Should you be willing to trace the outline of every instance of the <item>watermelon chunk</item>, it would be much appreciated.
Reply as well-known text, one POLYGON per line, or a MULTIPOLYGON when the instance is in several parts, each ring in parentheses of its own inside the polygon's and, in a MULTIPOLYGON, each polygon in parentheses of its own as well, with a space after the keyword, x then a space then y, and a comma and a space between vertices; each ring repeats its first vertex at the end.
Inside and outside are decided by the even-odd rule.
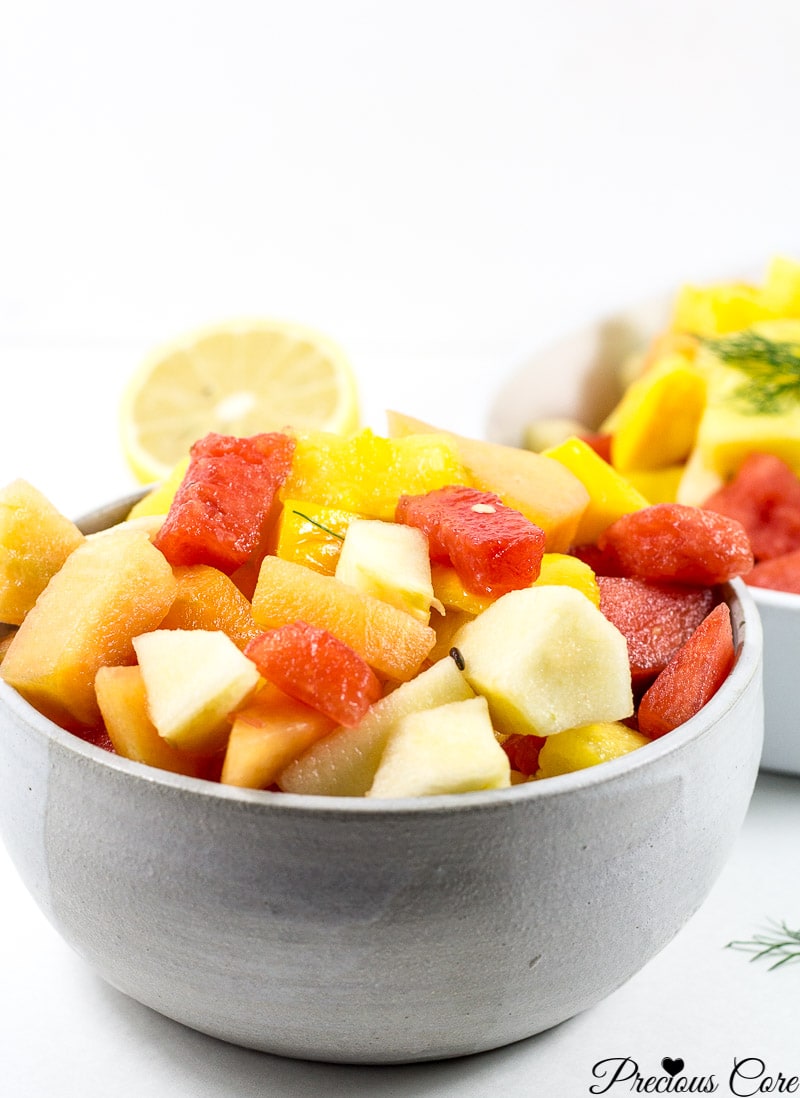
POLYGON ((601 553, 608 556, 616 574, 650 580, 706 586, 724 582, 748 573, 753 565, 753 554, 745 528, 737 520, 713 512, 675 503, 655 505, 623 515, 608 527, 600 536, 597 543, 601 553))
POLYGON ((639 694, 666 666, 672 656, 689 638, 713 607, 715 596, 711 588, 670 585, 629 578, 597 576, 600 589, 600 609, 626 638, 634 693, 639 694))
POLYGON ((263 676, 290 696, 312 707, 342 726, 354 727, 362 720, 370 706, 382 696, 382 687, 376 675, 359 654, 328 631, 298 620, 264 633, 248 642, 245 653, 256 665, 263 676))
POLYGON ((463 486, 450 486, 417 496, 400 496, 394 520, 418 527, 428 536, 431 561, 451 563, 466 589, 477 595, 497 597, 512 590, 529 587, 538 576, 545 547, 545 532, 517 511, 507 506, 494 494, 463 486))
POLYGON ((705 501, 702 507, 738 520, 748 533, 756 560, 769 560, 800 549, 800 481, 790 466, 772 453, 752 453, 746 457, 734 478, 705 501))
POLYGON ((660 737, 691 718, 710 700, 728 676, 735 659, 730 613, 727 603, 720 603, 715 607, 678 651, 644 694, 638 709, 638 725, 640 732, 651 738, 660 737))
POLYGON ((209 564, 229 575, 246 562, 259 543, 263 529, 272 509, 275 493, 290 471, 295 444, 291 437, 278 433, 263 434, 242 438, 210 433, 191 447, 189 466, 154 543, 172 565, 209 564))
POLYGON ((531 734, 519 734, 515 733, 507 737, 501 745, 508 756, 511 768, 527 777, 531 777, 536 774, 539 766, 539 754, 546 741, 546 738, 531 734))
POLYGON ((791 593, 800 594, 800 548, 791 552, 771 559, 758 562, 746 578, 747 585, 791 593))

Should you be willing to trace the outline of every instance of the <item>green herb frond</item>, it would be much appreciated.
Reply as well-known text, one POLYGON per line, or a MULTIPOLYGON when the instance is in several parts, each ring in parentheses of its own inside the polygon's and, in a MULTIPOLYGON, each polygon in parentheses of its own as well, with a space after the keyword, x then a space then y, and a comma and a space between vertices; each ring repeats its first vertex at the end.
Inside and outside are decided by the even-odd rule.
POLYGON ((330 529, 299 510, 294 509, 292 513, 305 520, 329 535, 343 542, 344 536, 330 529))
POLYGON ((800 959, 800 929, 794 931, 784 922, 773 921, 763 933, 755 934, 749 940, 735 940, 728 943, 726 947, 747 952, 752 954, 751 961, 756 961, 765 958, 773 960, 768 970, 773 970, 783 965, 800 959))
POLYGON ((800 402, 800 347, 796 343, 775 341, 751 330, 745 330, 727 336, 701 339, 702 343, 722 362, 747 376, 732 395, 752 413, 775 414, 785 409, 787 404, 800 402))

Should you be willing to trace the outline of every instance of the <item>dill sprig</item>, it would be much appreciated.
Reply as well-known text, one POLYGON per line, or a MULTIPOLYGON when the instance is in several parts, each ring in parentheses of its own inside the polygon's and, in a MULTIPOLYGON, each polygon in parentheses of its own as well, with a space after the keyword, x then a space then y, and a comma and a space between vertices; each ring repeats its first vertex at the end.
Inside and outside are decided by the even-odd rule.
POLYGON ((800 349, 796 343, 774 341, 750 329, 730 335, 716 338, 705 338, 701 342, 713 352, 720 361, 746 375, 746 379, 734 390, 733 397, 744 405, 750 413, 775 414, 785 409, 787 404, 800 401, 800 349))
POLYGON ((747 940, 735 940, 728 943, 726 947, 752 953, 751 962, 766 958, 770 959, 774 962, 769 966, 769 970, 773 970, 783 965, 800 959, 800 929, 794 931, 784 922, 773 921, 764 933, 754 934, 752 938, 747 940))
POLYGON ((292 513, 305 520, 329 535, 339 540, 344 540, 344 536, 330 529, 301 511, 293 509, 292 513))

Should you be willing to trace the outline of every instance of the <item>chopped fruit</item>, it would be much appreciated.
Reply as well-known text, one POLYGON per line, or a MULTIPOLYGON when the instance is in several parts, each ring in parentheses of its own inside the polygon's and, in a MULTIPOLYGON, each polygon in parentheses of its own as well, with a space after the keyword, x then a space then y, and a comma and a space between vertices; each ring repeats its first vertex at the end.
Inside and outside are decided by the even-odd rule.
POLYGON ((740 521, 747 533, 756 560, 772 559, 800 548, 800 480, 790 467, 773 453, 752 453, 745 459, 732 481, 710 496, 702 506, 707 509, 740 521))
POLYGON ((601 594, 600 610, 616 626, 626 639, 634 693, 638 693, 662 671, 671 657, 690 636, 712 608, 715 596, 712 588, 669 585, 631 578, 602 577, 598 579, 601 594))
POLYGON ((436 635, 436 643, 426 659, 432 664, 449 655, 453 647, 456 633, 468 622, 474 619, 476 615, 466 611, 454 609, 447 609, 444 615, 436 615, 432 617, 431 625, 436 635))
POLYGON ((97 538, 86 538, 68 557, 24 619, 0 666, 0 675, 43 713, 66 728, 98 728, 101 720, 93 683, 99 666, 134 663, 133 637, 159 625, 175 597, 176 583, 171 568, 143 531, 122 527, 97 538))
POLYGON ((396 681, 403 681, 415 676, 436 641, 433 629, 408 614, 369 595, 354 591, 330 576, 322 575, 296 563, 268 556, 263 561, 253 601, 253 617, 263 629, 274 628, 299 620, 329 631, 355 650, 380 675, 396 681))
POLYGON ((473 689, 487 698, 495 728, 499 733, 548 735, 594 720, 621 720, 634 713, 627 650, 624 637, 585 596, 569 586, 545 586, 510 592, 456 634, 455 643, 464 661, 464 674, 473 689))
POLYGON ((265 683, 250 703, 236 713, 228 741, 220 779, 221 783, 242 787, 265 789, 274 784, 281 771, 315 742, 332 730, 335 725, 328 717, 300 701, 289 696, 270 683, 265 683))
MULTIPOLYGON (((541 454, 485 441, 466 438, 446 432, 438 432, 453 441, 464 464, 473 487, 500 497, 507 506, 519 512, 545 532, 547 552, 566 552, 575 539, 576 530, 589 501, 588 493, 581 481, 561 464, 541 454)), ((404 437, 434 432, 436 428, 395 412, 388 412, 388 418, 391 435, 404 437)), ((417 494, 409 487, 404 489, 405 494, 417 494)))
POLYGON ((281 499, 308 500, 323 505, 361 514, 367 517, 389 520, 393 518, 399 496, 404 493, 417 494, 447 485, 469 483, 469 478, 453 441, 442 435, 425 435, 395 439, 382 438, 367 429, 349 438, 320 433, 299 435, 291 471, 281 492, 281 499))
POLYGON ((615 562, 618 574, 659 581, 701 585, 714 585, 747 574, 753 566, 753 555, 747 535, 741 524, 726 516, 678 504, 659 504, 624 516, 603 532, 598 541, 598 548, 615 562))
POLYGON ((73 550, 84 540, 77 526, 59 512, 42 493, 24 480, 18 479, 0 490, 0 622, 19 626, 47 584, 73 550))
POLYGON ((352 728, 361 721, 369 708, 382 694, 381 684, 369 666, 359 654, 325 629, 316 628, 303 621, 295 621, 261 634, 248 644, 245 654, 255 663, 262 675, 289 695, 322 712, 337 724, 352 728))
POLYGON ((390 735, 368 796, 376 798, 422 796, 503 788, 510 785, 509 759, 495 738, 485 698, 477 697, 406 715, 398 722, 390 735))
POLYGON ((335 571, 336 578, 354 589, 374 596, 410 614, 424 623, 428 624, 433 604, 441 614, 445 609, 434 595, 427 538, 422 531, 411 526, 377 520, 354 519, 348 526, 335 571))
POLYGON ((600 603, 600 591, 595 574, 589 565, 575 556, 564 554, 547 554, 543 555, 540 573, 533 586, 559 585, 572 587, 584 594, 597 607, 600 603))
POLYGON ((230 730, 229 715, 249 698, 259 683, 259 674, 255 664, 240 651, 226 634, 220 631, 157 629, 134 638, 133 644, 146 688, 148 712, 160 735, 174 747, 187 751, 210 754, 224 747, 230 730))
POLYGON ((452 659, 446 657, 408 682, 402 684, 375 704, 355 729, 340 728, 321 739, 285 769, 278 779, 279 787, 286 792, 338 796, 363 796, 372 784, 390 732, 401 718, 411 713, 474 697, 472 690, 452 659))
POLYGON ((546 742, 546 738, 533 735, 512 734, 504 739, 502 746, 508 757, 512 769, 527 778, 535 775, 539 765, 539 757, 541 749, 546 742))
POLYGON ((573 539, 573 545, 594 543, 603 530, 622 515, 640 510, 648 505, 647 500, 631 486, 629 482, 597 454, 593 448, 580 438, 573 437, 544 453, 560 463, 577 477, 585 487, 589 495, 589 502, 581 518, 573 539))
POLYGON ((666 502, 675 502, 678 498, 679 489, 685 473, 686 466, 682 464, 675 464, 658 469, 630 470, 625 474, 631 485, 647 499, 650 504, 666 502))
POLYGON ((651 738, 659 737, 689 720, 711 699, 729 674, 735 659, 730 612, 726 603, 720 603, 710 613, 673 657, 644 695, 638 708, 638 725, 641 732, 651 738))
POLYGON ((190 465, 154 543, 173 565, 210 564, 229 574, 245 562, 258 545, 271 510, 276 492, 291 467, 294 440, 283 434, 266 434, 243 438, 210 434, 192 446, 190 465))
POLYGON ((446 609, 462 611, 474 616, 486 609, 494 600, 488 597, 475 594, 468 590, 456 571, 451 564, 433 561, 431 565, 431 572, 434 594, 446 609))
POLYGON ((787 554, 757 563, 745 578, 748 585, 792 593, 800 594, 800 548, 787 554))
POLYGON ((679 293, 673 316, 673 329, 701 336, 710 336, 739 331, 773 315, 756 287, 743 283, 724 283, 705 287, 684 285, 679 293))
POLYGON ((494 597, 529 586, 538 576, 545 545, 545 533, 517 511, 505 506, 497 496, 466 487, 451 486, 419 496, 401 495, 396 512, 395 521, 418 527, 427 535, 431 560, 452 564, 467 590, 481 596, 494 597))
POLYGON ((607 722, 599 721, 563 731, 546 739, 539 754, 539 767, 536 775, 537 779, 552 777, 593 766, 622 756, 648 743, 647 737, 619 722, 607 722))
POLYGON ((204 757, 176 749, 160 736, 148 713, 146 691, 140 667, 134 666, 105 666, 98 669, 95 680, 97 699, 105 726, 116 753, 126 758, 162 769, 197 777, 203 776, 207 769, 207 761, 204 757))
POLYGON ((308 501, 285 499, 276 526, 274 554, 280 558, 302 564, 324 574, 334 575, 346 531, 351 522, 362 515, 337 508, 328 507, 308 501))
POLYGON ((249 641, 261 632, 253 618, 250 604, 228 576, 209 565, 176 566, 173 570, 176 580, 176 597, 161 624, 161 629, 202 629, 208 631, 220 630, 226 633, 240 649, 244 649, 249 641))

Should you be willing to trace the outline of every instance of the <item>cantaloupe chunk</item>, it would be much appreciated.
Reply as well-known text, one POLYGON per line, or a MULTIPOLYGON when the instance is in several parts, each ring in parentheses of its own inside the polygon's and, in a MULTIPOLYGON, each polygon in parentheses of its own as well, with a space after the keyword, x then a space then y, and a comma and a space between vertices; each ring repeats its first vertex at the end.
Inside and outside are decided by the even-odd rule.
POLYGON ((506 505, 520 512, 545 531, 547 552, 565 552, 573 542, 579 522, 589 502, 588 492, 578 478, 561 464, 535 452, 484 441, 471 439, 435 428, 411 417, 390 410, 387 414, 390 434, 398 438, 434 432, 453 440, 474 487, 498 495, 506 505))
POLYGON ((177 583, 175 599, 161 624, 163 629, 201 629, 211 631, 220 630, 226 633, 241 650, 261 631, 252 616, 251 605, 232 580, 222 572, 210 565, 177 566, 173 569, 177 583))
POLYGON ((349 588, 332 577, 315 572, 301 565, 275 557, 266 557, 262 564, 252 606, 255 621, 266 630, 300 620, 328 631, 355 650, 380 676, 397 681, 404 681, 416 674, 435 642, 434 630, 407 613, 372 596, 349 588))
POLYGON ((76 525, 66 517, 37 489, 21 478, 0 489, 0 622, 19 625, 49 581, 70 554, 83 540, 83 535, 76 525))
POLYGON ((69 728, 96 728, 102 722, 93 685, 99 666, 135 663, 132 641, 139 634, 157 627, 169 608, 176 594, 176 582, 169 564, 141 529, 121 528, 101 537, 85 539, 69 556, 26 617, 7 652, 0 669, 2 677, 45 715, 69 728))

